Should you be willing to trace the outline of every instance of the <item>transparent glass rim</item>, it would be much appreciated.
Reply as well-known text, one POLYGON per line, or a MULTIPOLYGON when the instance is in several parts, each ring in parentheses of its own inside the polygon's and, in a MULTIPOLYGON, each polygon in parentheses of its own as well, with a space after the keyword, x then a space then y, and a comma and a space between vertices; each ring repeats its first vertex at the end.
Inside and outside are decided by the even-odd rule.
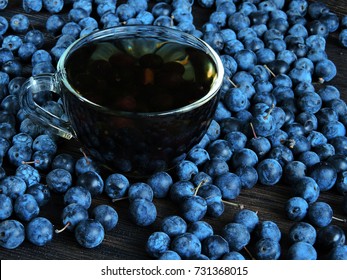
POLYGON ((162 116, 187 112, 200 107, 215 97, 218 93, 222 84, 224 75, 224 68, 221 60, 218 54, 212 47, 202 40, 192 35, 173 28, 149 25, 133 25, 129 26, 119 26, 93 32, 88 35, 78 39, 67 48, 60 58, 57 65, 57 70, 58 80, 63 83, 68 90, 81 101, 90 105, 98 110, 114 115, 131 116, 135 116, 139 117, 144 116, 151 117, 162 116), (104 106, 102 106, 87 99, 80 95, 70 84, 67 78, 65 67, 65 63, 70 55, 76 50, 84 45, 93 42, 104 40, 117 38, 120 33, 122 38, 135 34, 147 37, 158 37, 170 40, 178 38, 187 44, 195 48, 198 47, 211 57, 215 64, 216 68, 217 76, 212 83, 209 92, 195 102, 182 107, 166 111, 152 112, 133 112, 116 110, 112 110, 104 106))

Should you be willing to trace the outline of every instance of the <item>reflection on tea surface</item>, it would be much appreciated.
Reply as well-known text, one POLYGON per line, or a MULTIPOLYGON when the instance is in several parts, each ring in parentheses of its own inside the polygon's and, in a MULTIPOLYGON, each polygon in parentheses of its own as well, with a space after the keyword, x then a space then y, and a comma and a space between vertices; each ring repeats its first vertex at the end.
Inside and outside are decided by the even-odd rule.
POLYGON ((69 82, 76 91, 85 98, 99 105, 115 110, 134 112, 161 112, 176 109, 193 103, 208 93, 214 80, 217 76, 216 67, 212 59, 202 51, 194 48, 173 42, 164 42, 154 39, 134 38, 136 39, 123 39, 115 41, 97 42, 81 47, 70 55, 65 65, 69 82))

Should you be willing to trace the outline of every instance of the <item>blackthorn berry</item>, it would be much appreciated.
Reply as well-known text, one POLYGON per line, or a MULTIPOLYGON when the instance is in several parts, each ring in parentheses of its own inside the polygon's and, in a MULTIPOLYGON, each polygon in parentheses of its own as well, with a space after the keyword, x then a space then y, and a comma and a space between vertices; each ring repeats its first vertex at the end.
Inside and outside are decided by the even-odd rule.
POLYGON ((218 235, 213 235, 204 239, 202 243, 202 253, 206 255, 209 259, 214 260, 220 259, 222 256, 229 252, 229 245, 228 243, 222 236, 218 235))
POLYGON ((206 200, 199 196, 195 195, 186 197, 181 201, 180 208, 182 216, 186 221, 191 222, 195 222, 201 220, 205 215, 207 211, 207 204, 206 200))
POLYGON ((141 198, 146 199, 150 201, 152 201, 154 196, 152 188, 147 184, 142 182, 137 182, 132 184, 131 184, 128 190, 128 196, 130 201, 135 199, 137 198, 141 198))
POLYGON ((87 188, 85 188, 81 186, 76 186, 68 189, 64 195, 64 201, 65 205, 68 205, 74 203, 80 204, 82 206, 87 209, 91 206, 91 195, 87 188))
POLYGON ((309 205, 305 199, 300 197, 290 197, 285 204, 285 208, 286 216, 291 220, 296 221, 300 221, 304 219, 307 213, 309 205))
POLYGON ((318 185, 320 189, 320 191, 326 191, 332 188, 334 185, 337 179, 337 173, 335 168, 329 163, 325 161, 322 161, 312 166, 308 175, 314 179, 318 185))
POLYGON ((46 182, 49 189, 55 192, 60 193, 64 193, 71 187, 72 183, 72 177, 70 173, 64 169, 54 169, 48 173, 46 177, 46 182))
POLYGON ((22 178, 19 177, 14 175, 10 175, 1 180, 0 189, 2 194, 4 194, 8 196, 13 200, 17 199, 20 196, 24 194, 27 188, 27 186, 25 182, 22 178))
POLYGON ((280 241, 282 235, 280 230, 278 226, 275 222, 267 220, 266 221, 262 221, 258 223, 255 229, 255 236, 259 239, 264 238, 268 238, 278 242, 280 241))
POLYGON ((40 12, 43 6, 42 0, 37 1, 27 0, 23 0, 22 6, 24 11, 28 13, 35 12, 40 12))
POLYGON ((278 241, 273 240, 269 238, 262 238, 256 242, 254 250, 255 252, 255 258, 261 260, 278 260, 281 254, 281 247, 278 241))
POLYGON ((181 260, 181 258, 176 252, 171 250, 168 250, 164 252, 158 257, 158 260, 181 260))
MULTIPOLYGON (((76 184, 88 190, 91 196, 94 197, 101 194, 103 191, 105 186, 105 190, 108 196, 112 198, 116 198, 116 185, 113 185, 117 183, 113 180, 113 184, 111 182, 111 177, 108 182, 107 192, 106 189, 106 181, 104 185, 104 182, 102 178, 97 172, 93 171, 88 171, 81 174, 77 177, 76 184)), ((126 191, 127 187, 126 180, 125 182, 125 186, 121 185, 118 181, 118 185, 120 189, 125 188, 124 192, 123 190, 123 195, 126 191)))
POLYGON ((183 259, 190 259, 194 257, 195 256, 200 254, 202 248, 200 240, 193 234, 187 232, 187 233, 182 234, 177 236, 172 240, 171 245, 171 249, 176 252, 177 252, 179 256, 183 259))
POLYGON ((233 217, 233 222, 235 223, 239 223, 245 225, 249 231, 250 232, 252 232, 259 222, 259 219, 257 213, 253 211, 246 209, 242 209, 235 213, 233 217))
POLYGON ((316 242, 316 237, 317 235, 316 230, 311 224, 304 222, 299 222, 292 225, 289 230, 288 237, 289 235, 289 240, 291 243, 300 242, 306 242, 312 245, 316 242))
POLYGON ((0 220, 4 220, 8 218, 12 215, 13 209, 13 204, 11 198, 6 195, 2 193, 0 193, 0 220))
POLYGON ((320 193, 320 189, 318 185, 315 180, 310 177, 306 176, 304 176, 300 178, 293 184, 293 192, 294 196, 302 197, 304 199, 310 204, 314 202, 318 199, 320 193))
POLYGON ((205 221, 197 221, 188 224, 187 232, 194 234, 201 242, 209 236, 212 236, 214 233, 213 229, 211 225, 205 221))
POLYGON ((283 172, 281 165, 276 160, 268 158, 269 159, 264 159, 258 163, 257 168, 256 167, 258 174, 260 183, 267 186, 271 186, 274 185, 279 182, 282 176, 282 172, 283 172))
POLYGON ((142 198, 138 198, 131 201, 131 202, 129 206, 129 212, 131 220, 137 225, 140 226, 147 226, 153 223, 156 219, 157 215, 157 211, 155 205, 150 201, 142 198))
POLYGON ((40 207, 45 205, 49 202, 51 198, 51 194, 49 189, 47 186, 40 183, 37 183, 27 188, 26 193, 31 194, 35 199, 40 207))
POLYGON ((52 240, 53 236, 53 226, 51 222, 47 219, 43 217, 36 217, 29 222, 26 227, 26 238, 32 243, 38 246, 43 246, 45 245, 52 240))
POLYGON ((148 178, 147 183, 152 188, 154 195, 155 198, 161 198, 165 197, 168 193, 172 184, 173 184, 173 181, 170 175, 166 172, 157 172, 152 175, 148 178))
POLYGON ((30 194, 24 194, 20 196, 14 201, 14 212, 19 219, 23 221, 27 222, 38 216, 40 209, 38 204, 34 197, 30 194))
POLYGON ((219 188, 222 194, 223 199, 234 199, 240 194, 241 188, 241 181, 239 177, 235 174, 230 172, 227 172, 216 177, 214 181, 215 185, 219 188))
POLYGON ((187 224, 184 219, 183 219, 179 216, 175 215, 171 215, 166 217, 161 221, 161 231, 164 232, 171 238, 181 234, 185 233, 187 229, 187 224))
POLYGON ((76 226, 74 231, 75 237, 78 243, 82 246, 86 248, 94 248, 101 244, 104 239, 104 229, 101 223, 95 220, 89 219, 85 220, 83 220, 79 222, 76 226))
POLYGON ((318 201, 311 204, 310 205, 308 211, 308 215, 307 213, 308 218, 313 225, 319 227, 323 227, 329 225, 332 220, 333 212, 333 211, 330 205, 324 202, 318 201))
POLYGON ((234 251, 227 253, 222 256, 221 259, 222 260, 245 260, 245 258, 241 253, 234 251))
POLYGON ((53 14, 59 13, 63 8, 64 6, 64 1, 62 0, 43 0, 43 7, 49 12, 53 14))
POLYGON ((87 209, 80 205, 76 203, 73 203, 68 205, 63 209, 61 217, 62 218, 62 222, 64 226, 61 230, 57 230, 54 232, 59 233, 66 229, 66 228, 72 231, 75 227, 80 221, 88 219, 88 213, 87 209))
POLYGON ((320 252, 328 252, 334 248, 335 247, 341 246, 345 245, 346 238, 343 229, 339 226, 331 224, 321 228, 318 230, 317 235, 315 246, 320 252))
POLYGON ((330 260, 347 260, 347 245, 343 245, 343 246, 334 247, 329 253, 328 256, 330 260))
POLYGON ((226 225, 225 226, 222 231, 222 237, 228 242, 230 251, 239 251, 245 247, 250 241, 250 234, 247 228, 247 227, 242 224, 238 223, 230 223, 226 225))
POLYGON ((290 260, 316 260, 317 258, 317 253, 314 247, 309 243, 298 241, 300 242, 296 242, 289 247, 287 254, 287 258, 290 260))
POLYGON ((101 204, 97 206, 92 210, 92 218, 101 223, 105 231, 109 231, 115 228, 118 222, 118 214, 116 210, 110 206, 105 204, 101 204))
POLYGON ((156 258, 160 257, 163 253, 169 250, 170 244, 171 239, 170 238, 166 233, 158 231, 159 232, 153 232, 148 238, 146 244, 146 250, 149 255, 156 258))
POLYGON ((23 225, 23 224, 16 220, 15 220, 7 219, 9 220, 5 220, 0 223, 0 246, 7 249, 14 249, 21 245, 23 242, 25 238, 25 229, 23 225))

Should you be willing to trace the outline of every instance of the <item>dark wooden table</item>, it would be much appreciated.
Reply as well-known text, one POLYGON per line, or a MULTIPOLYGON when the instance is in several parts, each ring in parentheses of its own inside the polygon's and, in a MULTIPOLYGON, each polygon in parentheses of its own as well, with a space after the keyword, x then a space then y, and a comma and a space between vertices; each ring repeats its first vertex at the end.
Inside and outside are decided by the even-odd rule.
MULTIPOLYGON (((150 259, 145 250, 145 244, 148 237, 152 232, 159 230, 159 224, 163 217, 172 214, 179 214, 177 206, 167 199, 155 199, 158 215, 156 222, 150 226, 144 228, 136 226, 129 221, 127 212, 128 208, 128 201, 120 201, 113 204, 119 215, 119 222, 115 230, 107 233, 102 244, 95 249, 85 249, 79 246, 75 240, 72 232, 67 231, 60 234, 55 234, 52 242, 40 248, 26 241, 18 248, 13 250, 0 249, 0 259, 120 259, 124 260, 137 259, 150 259)), ((293 223, 286 218, 283 208, 285 202, 290 196, 290 186, 279 184, 272 187, 267 187, 258 185, 250 190, 242 190, 241 194, 234 202, 244 204, 246 208, 258 212, 259 220, 271 220, 276 222, 281 229, 283 234, 281 242, 283 254, 288 249, 287 234, 290 227, 293 223)), ((347 100, 347 84, 345 78, 347 74, 347 64, 346 56, 347 50, 341 47, 338 42, 338 33, 336 32, 329 36, 327 43, 327 51, 329 58, 335 62, 338 70, 337 76, 329 83, 337 87, 340 91, 344 100, 347 100)), ((41 215, 50 219, 57 229, 61 227, 60 214, 63 207, 62 197, 54 194, 52 201, 41 210, 41 215)), ((318 200, 327 202, 333 207, 335 216, 344 217, 341 207, 342 196, 333 191, 329 191, 321 194, 318 200)), ((226 205, 224 214, 219 219, 204 219, 214 226, 215 233, 220 233, 221 228, 232 220, 233 214, 239 209, 235 207, 226 205)), ((340 16, 347 14, 347 0, 325 0, 324 2, 335 12, 340 16)), ((8 8, 4 11, 0 11, 0 15, 9 18, 17 13, 23 13, 20 0, 10 0, 8 8)), ((34 28, 42 30, 46 19, 50 15, 45 12, 28 14, 34 28)), ((194 7, 194 14, 198 25, 208 18, 209 10, 194 7)), ((104 203, 111 204, 110 200, 104 196, 93 199, 93 206, 104 203)), ((54 42, 54 38, 47 35, 47 42, 45 47, 50 48, 54 42)), ((59 147, 63 150, 75 144, 63 141, 59 147)), ((338 224, 347 232, 347 225, 334 221, 338 224)), ((241 251, 247 257, 247 252, 241 251)))

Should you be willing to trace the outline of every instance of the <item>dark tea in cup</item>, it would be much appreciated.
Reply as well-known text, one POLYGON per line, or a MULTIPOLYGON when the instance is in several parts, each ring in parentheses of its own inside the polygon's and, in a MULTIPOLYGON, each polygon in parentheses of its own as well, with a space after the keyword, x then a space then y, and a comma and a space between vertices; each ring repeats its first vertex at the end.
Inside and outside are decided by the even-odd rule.
POLYGON ((209 45, 199 39, 177 30, 155 26, 123 26, 96 32, 78 40, 69 47, 59 60, 56 74, 32 77, 23 85, 21 102, 24 110, 37 120, 55 130, 57 134, 67 138, 75 137, 89 151, 90 155, 111 169, 132 176, 146 176, 158 171, 167 170, 175 166, 178 161, 184 158, 186 152, 202 138, 210 124, 218 102, 220 88, 224 73, 223 67, 219 57, 209 45), (58 93, 62 99, 68 122, 58 121, 32 100, 32 94, 44 90, 50 90, 58 93))
POLYGON ((217 75, 215 63, 207 54, 200 50, 174 42, 165 42, 151 38, 128 38, 111 42, 96 42, 77 49, 67 60, 65 66, 68 80, 73 88, 85 98, 94 103, 112 110, 142 113, 174 110, 191 104, 198 100, 208 93, 217 75))

